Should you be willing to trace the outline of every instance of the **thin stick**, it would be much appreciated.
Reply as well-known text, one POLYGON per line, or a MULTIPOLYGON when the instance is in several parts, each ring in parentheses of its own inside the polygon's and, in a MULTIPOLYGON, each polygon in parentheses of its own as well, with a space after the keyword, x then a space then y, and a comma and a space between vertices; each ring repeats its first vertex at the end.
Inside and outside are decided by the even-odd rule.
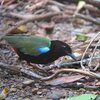
POLYGON ((64 73, 67 72, 65 73, 71 72, 80 73, 81 74, 88 75, 88 76, 100 79, 100 75, 90 71, 86 71, 78 69, 61 69, 57 71, 53 74, 51 76, 45 77, 40 80, 45 81, 55 78, 58 74, 63 73, 64 73))
POLYGON ((29 78, 34 79, 39 79, 43 78, 43 77, 29 70, 22 68, 17 67, 19 66, 12 65, 8 65, 0 62, 0 67, 2 70, 6 70, 12 73, 13 71, 13 74, 22 75, 29 78))
POLYGON ((97 25, 100 25, 100 21, 93 18, 92 17, 83 15, 78 13, 78 15, 77 13, 75 17, 81 18, 88 21, 92 22, 97 25))
POLYGON ((89 62, 88 66, 91 66, 91 63, 93 59, 94 54, 97 48, 100 43, 100 40, 99 40, 94 49, 91 57, 89 62))
POLYGON ((8 71, 9 70, 11 72, 15 72, 12 74, 22 75, 31 79, 37 79, 43 81, 51 80, 52 79, 56 77, 58 76, 56 75, 59 75, 60 73, 64 73, 67 72, 65 73, 71 72, 80 73, 81 74, 88 75, 88 76, 100 79, 100 75, 90 71, 86 71, 79 69, 61 69, 57 71, 53 74, 49 76, 45 77, 44 77, 33 72, 32 71, 17 67, 18 66, 3 64, 5 63, 0 63, 0 68, 4 70, 6 69, 8 71))
POLYGON ((85 66, 83 64, 83 59, 88 49, 94 40, 100 33, 99 31, 94 37, 93 39, 92 37, 92 39, 84 52, 82 56, 81 61, 80 63, 83 70, 85 70, 85 66))
POLYGON ((0 40, 4 39, 2 38, 13 31, 12 30, 16 29, 17 27, 28 22, 36 20, 39 20, 51 17, 55 15, 56 15, 60 14, 57 12, 53 12, 55 13, 47 13, 43 15, 36 15, 28 19, 24 20, 22 20, 13 26, 4 33, 0 35, 0 40))

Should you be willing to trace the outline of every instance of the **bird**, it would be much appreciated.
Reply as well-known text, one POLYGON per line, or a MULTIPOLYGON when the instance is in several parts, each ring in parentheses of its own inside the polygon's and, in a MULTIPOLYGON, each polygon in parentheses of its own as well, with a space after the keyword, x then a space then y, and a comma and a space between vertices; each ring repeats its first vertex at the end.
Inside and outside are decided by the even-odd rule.
POLYGON ((49 64, 53 62, 59 58, 59 57, 66 56, 66 55, 69 56, 75 60, 76 60, 75 56, 73 55, 71 47, 66 43, 62 41, 58 40, 52 40, 48 38, 38 36, 34 35, 19 34, 15 35, 8 35, 3 38, 12 46, 14 50, 17 54, 19 57, 19 59, 24 60, 28 63, 41 64, 49 64))

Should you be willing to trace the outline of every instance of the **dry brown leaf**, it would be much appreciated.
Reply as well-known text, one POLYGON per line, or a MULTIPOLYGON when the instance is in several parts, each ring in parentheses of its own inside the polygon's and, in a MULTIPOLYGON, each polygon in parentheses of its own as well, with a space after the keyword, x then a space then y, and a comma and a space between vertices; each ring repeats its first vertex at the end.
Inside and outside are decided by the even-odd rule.
POLYGON ((0 94, 0 100, 4 100, 8 95, 9 94, 9 90, 6 86, 0 94))
POLYGON ((55 85, 60 85, 60 84, 73 82, 85 77, 86 76, 80 75, 74 75, 72 76, 67 76, 54 79, 50 81, 47 81, 46 84, 55 85))
POLYGON ((28 31, 26 26, 24 25, 22 25, 20 26, 11 32, 14 33, 24 33, 28 31))

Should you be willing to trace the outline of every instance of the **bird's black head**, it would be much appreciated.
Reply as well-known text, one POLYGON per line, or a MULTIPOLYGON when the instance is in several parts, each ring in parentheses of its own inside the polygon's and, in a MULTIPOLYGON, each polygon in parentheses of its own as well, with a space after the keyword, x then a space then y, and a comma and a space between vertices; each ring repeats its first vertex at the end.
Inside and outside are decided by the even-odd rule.
POLYGON ((54 51, 59 57, 68 55, 69 56, 75 60, 76 60, 74 55, 72 54, 72 50, 70 46, 67 44, 61 41, 57 40, 52 40, 54 41, 51 41, 52 48, 54 51))

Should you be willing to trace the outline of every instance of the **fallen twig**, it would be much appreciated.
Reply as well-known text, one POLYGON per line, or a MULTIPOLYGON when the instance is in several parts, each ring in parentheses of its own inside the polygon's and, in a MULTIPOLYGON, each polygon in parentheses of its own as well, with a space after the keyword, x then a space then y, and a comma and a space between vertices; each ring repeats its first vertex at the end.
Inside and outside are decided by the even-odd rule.
POLYGON ((77 17, 88 21, 92 22, 97 25, 100 25, 100 21, 93 18, 92 17, 83 15, 78 13, 78 15, 77 13, 75 17, 77 17))
POLYGON ((34 10, 38 8, 40 8, 44 6, 48 3, 49 0, 44 0, 39 2, 35 4, 33 4, 32 6, 28 6, 25 8, 30 10, 30 11, 34 10))
POLYGON ((93 57, 97 48, 100 43, 100 40, 99 40, 96 45, 91 56, 91 58, 88 64, 89 68, 91 65, 91 63, 93 59, 93 57))
POLYGON ((72 5, 74 6, 71 6, 67 5, 67 6, 64 4, 53 0, 49 0, 49 3, 55 5, 57 5, 60 9, 67 10, 65 9, 72 11, 70 10, 75 10, 76 8, 76 6, 72 5))
POLYGON ((25 20, 23 20, 17 23, 5 32, 6 33, 1 34, 0 39, 0 40, 3 39, 4 36, 10 33, 19 26, 26 23, 31 21, 44 19, 49 18, 55 15, 56 15, 60 14, 57 12, 53 12, 55 13, 48 13, 41 15, 34 15, 36 16, 32 15, 34 16, 25 20))
POLYGON ((20 68, 18 66, 12 65, 8 65, 0 62, 0 68, 4 70, 6 70, 12 73, 13 71, 13 74, 21 75, 21 74, 25 76, 26 77, 34 79, 39 79, 43 78, 43 77, 33 72, 26 69, 20 68))
POLYGON ((83 83, 77 82, 72 83, 62 84, 61 87, 66 88, 74 88, 78 89, 82 88, 90 90, 96 90, 100 88, 99 86, 93 85, 87 85, 86 83, 86 85, 83 83))
POLYGON ((88 75, 88 76, 100 79, 100 75, 90 71, 87 71, 79 69, 61 69, 57 71, 53 74, 51 76, 45 77, 40 80, 45 81, 46 81, 54 78, 58 76, 57 75, 61 73, 65 73, 66 71, 66 73, 71 72, 80 73, 81 74, 88 75))
POLYGON ((62 13, 57 12, 53 12, 51 13, 50 11, 49 13, 38 15, 32 15, 34 14, 26 15, 22 15, 18 13, 11 13, 9 14, 13 17, 19 18, 25 20, 32 20, 30 21, 34 20, 32 21, 36 20, 40 20, 44 19, 49 18, 56 15, 60 14, 62 13))
MULTIPOLYGON (((67 10, 70 12, 71 10, 71 12, 75 11, 77 6, 74 5, 72 6, 67 5, 66 7, 66 5, 56 1, 50 0, 49 3, 55 5, 57 5, 60 9, 67 10)), ((83 8, 84 8, 93 13, 94 13, 99 16, 100 15, 100 11, 97 7, 97 6, 94 5, 94 6, 91 4, 85 4, 83 8)))
POLYGON ((100 10, 96 7, 92 5, 88 4, 87 4, 83 7, 93 13, 95 13, 95 14, 100 16, 100 10))
POLYGON ((13 70, 14 74, 20 75, 21 74, 25 76, 26 77, 33 79, 37 79, 43 81, 51 80, 52 79, 56 77, 57 77, 57 75, 64 72, 64 73, 67 72, 72 72, 79 73, 90 76, 91 77, 97 78, 100 79, 100 75, 90 71, 88 71, 77 69, 61 69, 57 71, 53 74, 49 76, 45 77, 44 77, 33 72, 22 68, 16 67, 18 66, 9 65, 1 63, 0 64, 0 68, 4 70, 6 69, 8 72, 8 70, 12 72, 13 70))
MULTIPOLYGON (((60 65, 59 64, 59 68, 67 67, 68 69, 68 66, 73 66, 77 64, 80 64, 81 62, 82 61, 76 61, 74 62, 67 62, 60 65)), ((82 62, 83 64, 85 64, 90 61, 91 58, 85 58, 87 59, 83 59, 82 62)), ((53 65, 55 66, 49 67, 51 68, 47 67, 45 69, 49 71, 50 70, 51 70, 56 67, 58 66, 53 65)), ((95 56, 91 59, 100 59, 100 56, 95 56)))
MULTIPOLYGON (((84 0, 85 2, 93 5, 97 7, 100 7, 100 0, 84 0)), ((67 0, 67 2, 78 3, 80 1, 76 0, 67 0)))
POLYGON ((85 69, 85 66, 83 64, 83 60, 86 53, 88 49, 97 36, 100 34, 100 32, 97 32, 99 33, 95 35, 90 42, 87 47, 82 56, 80 64, 81 64, 82 69, 85 69))
POLYGON ((68 18, 72 18, 70 19, 77 17, 75 18, 80 18, 85 20, 88 21, 89 21, 97 25, 100 25, 100 21, 93 18, 92 17, 81 14, 78 13, 78 15, 77 13, 75 17, 72 17, 73 12, 65 11, 66 12, 62 12, 64 13, 59 15, 61 16, 57 16, 57 19, 66 18, 67 19, 68 18), (70 15, 70 16, 69 17, 69 15, 70 15))

